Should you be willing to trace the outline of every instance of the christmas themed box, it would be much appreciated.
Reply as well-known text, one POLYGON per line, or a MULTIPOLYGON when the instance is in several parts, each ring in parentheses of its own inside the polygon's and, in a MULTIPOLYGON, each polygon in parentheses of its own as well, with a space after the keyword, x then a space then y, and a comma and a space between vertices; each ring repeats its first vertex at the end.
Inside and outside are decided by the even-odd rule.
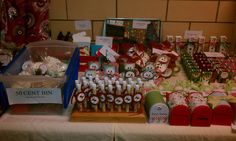
POLYGON ((3 72, 3 73, 0 77, 0 81, 3 82, 6 93, 12 114, 37 113, 57 113, 62 111, 63 103, 65 108, 68 106, 69 99, 74 87, 74 80, 78 78, 79 60, 79 51, 77 47, 71 43, 66 42, 62 41, 56 41, 52 40, 48 41, 34 42, 29 44, 24 48, 20 52, 10 64, 3 72))
POLYGON ((231 106, 227 101, 223 100, 223 99, 223 97, 225 97, 228 95, 224 92, 220 92, 220 91, 218 92, 216 91, 214 92, 210 95, 209 100, 210 98, 212 102, 213 99, 215 99, 217 102, 218 100, 218 99, 222 99, 222 100, 219 100, 220 101, 216 103, 218 104, 216 104, 212 103, 213 114, 212 123, 212 124, 217 125, 231 125, 231 124, 233 120, 233 110, 231 106))
POLYGON ((207 103, 207 98, 204 98, 202 94, 199 92, 194 92, 188 95, 188 102, 191 109, 191 125, 194 126, 210 126, 212 122, 212 117, 213 115, 212 110, 207 103))
POLYGON ((164 100, 164 98, 160 93, 159 91, 150 91, 152 92, 148 92, 145 97, 145 108, 149 123, 168 123, 169 113, 169 109, 164 100))
POLYGON ((175 91, 177 92, 173 92, 166 95, 168 103, 170 110, 169 124, 172 125, 186 125, 186 126, 190 124, 191 113, 187 103, 186 94, 184 91, 175 91))

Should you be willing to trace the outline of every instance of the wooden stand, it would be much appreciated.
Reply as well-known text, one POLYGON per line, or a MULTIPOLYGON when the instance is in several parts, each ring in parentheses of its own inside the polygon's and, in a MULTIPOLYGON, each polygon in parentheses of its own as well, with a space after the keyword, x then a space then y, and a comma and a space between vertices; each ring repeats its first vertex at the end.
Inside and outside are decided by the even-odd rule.
POLYGON ((84 111, 80 112, 77 108, 78 107, 74 106, 70 119, 71 122, 105 122, 126 123, 145 123, 146 121, 146 119, 145 114, 143 109, 137 112, 128 112, 128 113, 124 111, 120 112, 105 112, 97 111, 99 112, 88 111, 84 111))

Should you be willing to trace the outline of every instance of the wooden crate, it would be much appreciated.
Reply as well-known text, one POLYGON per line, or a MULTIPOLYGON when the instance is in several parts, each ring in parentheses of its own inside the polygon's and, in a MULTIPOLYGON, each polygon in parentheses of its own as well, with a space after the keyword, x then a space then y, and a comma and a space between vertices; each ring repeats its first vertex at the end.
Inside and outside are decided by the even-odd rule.
POLYGON ((78 111, 77 107, 75 106, 74 106, 70 119, 71 122, 101 122, 105 123, 106 122, 111 123, 109 122, 122 123, 145 123, 146 121, 145 113, 143 109, 137 112, 127 112, 123 111, 119 112, 105 112, 97 111, 99 112, 87 111, 81 111, 83 112, 78 111))

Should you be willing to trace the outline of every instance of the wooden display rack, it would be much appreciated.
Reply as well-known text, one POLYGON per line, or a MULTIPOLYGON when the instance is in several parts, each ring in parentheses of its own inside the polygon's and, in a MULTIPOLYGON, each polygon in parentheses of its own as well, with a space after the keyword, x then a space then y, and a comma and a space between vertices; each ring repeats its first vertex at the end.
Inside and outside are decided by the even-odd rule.
POLYGON ((80 112, 76 106, 74 106, 70 119, 71 122, 106 122, 111 123, 109 122, 122 123, 145 123, 146 121, 145 113, 143 107, 140 111, 136 112, 124 112, 126 111, 118 112, 105 112, 97 111, 99 112, 87 111, 82 111, 80 112))

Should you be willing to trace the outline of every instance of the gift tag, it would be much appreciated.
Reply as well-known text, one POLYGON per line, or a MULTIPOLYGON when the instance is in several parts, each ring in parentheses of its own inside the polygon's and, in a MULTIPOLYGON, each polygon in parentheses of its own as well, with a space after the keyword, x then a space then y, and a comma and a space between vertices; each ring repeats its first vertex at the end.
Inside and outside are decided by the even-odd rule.
POLYGON ((122 97, 121 96, 117 96, 115 99, 115 104, 118 105, 122 105, 124 101, 122 97))
POLYGON ((142 94, 140 93, 138 93, 134 95, 133 100, 135 102, 140 102, 142 99, 142 94))
POLYGON ((101 102, 105 102, 106 101, 106 97, 105 94, 100 94, 100 100, 101 102))
POLYGON ((114 99, 114 95, 112 94, 107 94, 107 100, 109 103, 113 103, 115 98, 114 99))
POLYGON ((187 46, 187 50, 188 54, 193 55, 194 49, 194 45, 190 44, 187 46))
POLYGON ((82 103, 85 99, 86 95, 85 97, 85 93, 82 92, 78 94, 76 98, 76 100, 80 103, 82 103))
POLYGON ((132 101, 132 96, 130 95, 125 95, 124 100, 124 101, 126 104, 130 104, 132 101))
POLYGON ((206 57, 214 58, 212 57, 217 58, 224 58, 225 57, 224 54, 223 54, 219 52, 205 52, 203 53, 207 56, 206 57))
POLYGON ((108 60, 112 62, 116 62, 116 57, 117 59, 120 55, 113 50, 107 46, 103 46, 100 50, 100 53, 105 56, 108 60))
POLYGON ((97 105, 99 102, 99 97, 95 95, 93 95, 90 97, 90 101, 93 105, 97 105))

